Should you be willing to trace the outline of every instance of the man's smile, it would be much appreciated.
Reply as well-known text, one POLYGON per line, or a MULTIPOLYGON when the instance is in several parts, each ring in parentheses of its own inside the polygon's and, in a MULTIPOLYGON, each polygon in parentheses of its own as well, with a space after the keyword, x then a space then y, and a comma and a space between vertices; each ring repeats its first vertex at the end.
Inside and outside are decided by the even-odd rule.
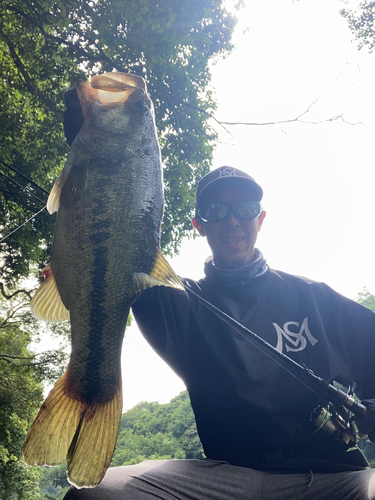
POLYGON ((224 237, 223 240, 226 243, 237 243, 243 240, 245 238, 242 236, 239 236, 235 237, 224 237))

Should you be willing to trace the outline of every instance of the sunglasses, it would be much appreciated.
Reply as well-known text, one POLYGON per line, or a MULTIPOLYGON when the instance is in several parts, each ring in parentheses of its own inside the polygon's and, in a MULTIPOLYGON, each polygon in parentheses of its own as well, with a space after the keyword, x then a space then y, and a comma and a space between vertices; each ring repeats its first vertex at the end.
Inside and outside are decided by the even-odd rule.
POLYGON ((198 209, 198 216, 205 222, 218 222, 224 220, 227 215, 231 212, 237 219, 252 219, 256 217, 261 213, 262 209, 261 203, 257 201, 250 201, 248 202, 237 202, 232 204, 214 203, 204 205, 198 209))

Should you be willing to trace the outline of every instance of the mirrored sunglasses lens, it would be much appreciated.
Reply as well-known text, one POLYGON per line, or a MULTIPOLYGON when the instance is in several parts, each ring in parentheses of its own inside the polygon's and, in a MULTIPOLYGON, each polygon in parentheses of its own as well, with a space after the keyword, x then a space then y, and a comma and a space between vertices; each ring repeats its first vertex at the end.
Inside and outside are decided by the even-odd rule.
POLYGON ((198 212, 202 220, 210 222, 216 222, 220 221, 224 219, 227 213, 228 208, 226 205, 218 203, 214 203, 201 207, 198 212))
POLYGON ((239 202, 232 205, 232 210, 235 216, 242 219, 250 219, 254 218, 258 216, 260 212, 260 203, 255 201, 249 202, 239 202))

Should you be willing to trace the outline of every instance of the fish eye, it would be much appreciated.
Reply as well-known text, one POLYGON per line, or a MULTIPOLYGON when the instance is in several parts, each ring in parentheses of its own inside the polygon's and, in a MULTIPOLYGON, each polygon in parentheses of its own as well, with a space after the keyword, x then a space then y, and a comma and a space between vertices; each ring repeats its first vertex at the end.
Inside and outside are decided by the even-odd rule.
POLYGON ((142 111, 147 111, 149 109, 147 104, 142 98, 134 103, 134 107, 139 110, 142 111))

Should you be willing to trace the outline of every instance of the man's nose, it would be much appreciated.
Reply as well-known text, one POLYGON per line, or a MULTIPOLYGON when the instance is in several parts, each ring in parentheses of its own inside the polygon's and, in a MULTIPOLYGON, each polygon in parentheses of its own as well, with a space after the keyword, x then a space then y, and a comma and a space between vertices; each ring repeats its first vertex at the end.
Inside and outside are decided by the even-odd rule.
POLYGON ((239 226, 239 222, 238 220, 232 212, 230 209, 229 212, 225 218, 224 221, 226 225, 234 227, 239 226))

